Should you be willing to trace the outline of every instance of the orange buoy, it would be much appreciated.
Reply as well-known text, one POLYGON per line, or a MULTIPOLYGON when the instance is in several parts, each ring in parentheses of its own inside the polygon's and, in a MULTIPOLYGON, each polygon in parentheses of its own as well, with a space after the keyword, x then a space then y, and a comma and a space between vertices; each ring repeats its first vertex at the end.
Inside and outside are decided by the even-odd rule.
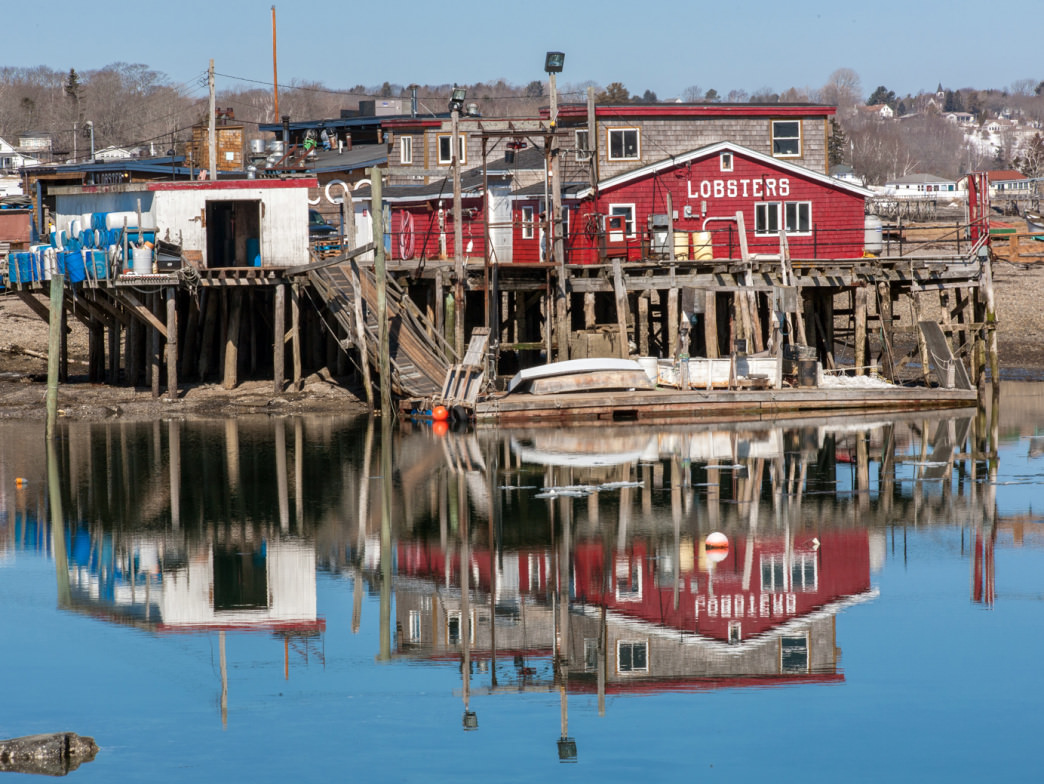
POLYGON ((433 423, 433 433, 438 436, 442 436, 446 434, 449 430, 449 423, 445 420, 439 420, 433 423))
POLYGON ((437 422, 444 422, 448 420, 449 416, 449 412, 446 407, 439 405, 432 408, 432 418, 437 422))
POLYGON ((15 480, 16 487, 21 487, 27 484, 29 481, 22 477, 17 477, 15 480))

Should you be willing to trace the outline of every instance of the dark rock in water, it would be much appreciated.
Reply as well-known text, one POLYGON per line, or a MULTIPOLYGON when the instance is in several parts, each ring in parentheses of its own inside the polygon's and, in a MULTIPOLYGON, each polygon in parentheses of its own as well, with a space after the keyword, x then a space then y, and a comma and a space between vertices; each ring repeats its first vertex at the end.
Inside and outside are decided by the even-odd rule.
POLYGON ((93 738, 80 736, 74 733, 67 732, 27 736, 6 740, 0 740, 0 772, 13 772, 44 775, 60 776, 78 768, 80 764, 93 760, 98 750, 93 738))

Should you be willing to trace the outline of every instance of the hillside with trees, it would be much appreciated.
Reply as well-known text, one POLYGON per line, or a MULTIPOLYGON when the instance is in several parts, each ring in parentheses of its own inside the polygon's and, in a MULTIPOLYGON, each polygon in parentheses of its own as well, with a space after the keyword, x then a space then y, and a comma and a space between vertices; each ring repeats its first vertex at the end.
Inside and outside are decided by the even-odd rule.
MULTIPOLYGON (((690 86, 679 97, 663 98, 650 88, 633 92, 621 82, 559 84, 559 102, 585 101, 587 88, 594 87, 598 103, 652 103, 665 100, 698 103, 773 103, 814 102, 838 106, 830 143, 831 163, 849 165, 871 185, 918 171, 952 178, 976 169, 1018 168, 1031 177, 1044 174, 1044 141, 1038 133, 1044 123, 1044 82, 1022 80, 1005 89, 939 86, 933 93, 899 95, 883 84, 866 91, 855 71, 839 67, 820 88, 760 88, 752 92, 690 86)), ((117 62, 97 70, 60 72, 43 66, 32 68, 0 68, 0 136, 14 145, 25 131, 50 134, 56 160, 84 159, 89 153, 89 129, 93 128, 95 149, 118 145, 143 155, 160 154, 187 141, 192 125, 205 120, 208 102, 205 71, 190 83, 174 84, 166 76, 143 65, 117 62)), ((336 89, 317 81, 279 85, 279 112, 297 120, 336 117, 368 98, 400 98, 408 105, 410 87, 391 83, 336 89)), ((499 80, 467 85, 467 100, 487 116, 533 116, 548 103, 544 81, 518 85, 499 80)), ((270 85, 218 74, 217 104, 246 126, 248 139, 259 124, 274 122, 274 96, 270 85)), ((418 110, 424 114, 444 113, 453 84, 418 86, 418 110)))

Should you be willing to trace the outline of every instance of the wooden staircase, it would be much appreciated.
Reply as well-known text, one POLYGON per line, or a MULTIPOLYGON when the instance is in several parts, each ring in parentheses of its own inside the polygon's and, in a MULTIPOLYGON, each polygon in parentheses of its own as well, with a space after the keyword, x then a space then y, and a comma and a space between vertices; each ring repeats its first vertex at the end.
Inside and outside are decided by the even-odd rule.
MULTIPOLYGON (((452 349, 437 333, 434 327, 398 285, 389 278, 387 286, 387 304, 389 323, 389 351, 392 374, 392 393, 402 397, 433 398, 441 392, 447 372, 455 360, 452 349)), ((320 301, 315 303, 321 311, 325 308, 349 337, 345 339, 335 333, 343 349, 364 343, 369 363, 377 371, 379 362, 379 333, 377 319, 377 286, 373 268, 361 267, 351 260, 309 268, 308 277, 320 301), (361 298, 363 335, 357 325, 356 296, 361 298), (353 280, 359 281, 357 293, 353 280)), ((324 322, 334 332, 333 324, 324 317, 324 322)))

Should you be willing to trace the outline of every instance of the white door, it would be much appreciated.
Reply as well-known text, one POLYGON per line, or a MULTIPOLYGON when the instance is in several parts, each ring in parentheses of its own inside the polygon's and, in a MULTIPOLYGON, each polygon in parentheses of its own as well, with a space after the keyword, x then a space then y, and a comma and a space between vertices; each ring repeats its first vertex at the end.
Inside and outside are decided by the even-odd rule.
POLYGON ((510 186, 500 185, 489 187, 489 230, 491 250, 489 259, 501 263, 509 263, 512 259, 512 216, 510 196, 511 190, 510 186))

